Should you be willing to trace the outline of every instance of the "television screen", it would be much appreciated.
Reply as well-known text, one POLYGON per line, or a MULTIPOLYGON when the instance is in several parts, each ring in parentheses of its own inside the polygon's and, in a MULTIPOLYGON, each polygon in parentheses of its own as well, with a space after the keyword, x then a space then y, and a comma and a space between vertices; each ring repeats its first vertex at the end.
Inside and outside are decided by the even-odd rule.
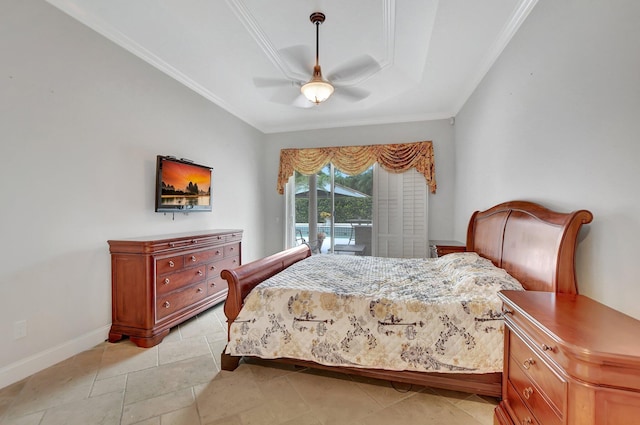
POLYGON ((158 155, 157 160, 156 201, 156 212, 177 212, 212 211, 211 185, 212 181, 212 168, 194 163, 188 160, 167 156, 158 155))

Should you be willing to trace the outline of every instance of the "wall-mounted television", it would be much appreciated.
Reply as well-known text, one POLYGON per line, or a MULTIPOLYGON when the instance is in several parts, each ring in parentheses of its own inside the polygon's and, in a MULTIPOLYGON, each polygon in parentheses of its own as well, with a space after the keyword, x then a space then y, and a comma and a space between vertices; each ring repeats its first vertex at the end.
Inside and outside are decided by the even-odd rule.
POLYGON ((158 155, 156 171, 156 199, 155 212, 183 212, 212 211, 212 198, 211 194, 212 174, 212 168, 207 166, 197 164, 184 158, 180 159, 170 156, 164 156, 158 155))

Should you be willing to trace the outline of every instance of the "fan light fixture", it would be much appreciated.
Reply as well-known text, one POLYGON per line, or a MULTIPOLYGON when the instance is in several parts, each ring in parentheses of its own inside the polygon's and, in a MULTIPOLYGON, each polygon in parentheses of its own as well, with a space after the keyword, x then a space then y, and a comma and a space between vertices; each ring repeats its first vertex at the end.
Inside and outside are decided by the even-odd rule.
POLYGON ((311 80, 302 86, 301 89, 302 94, 310 101, 316 104, 326 101, 334 92, 334 87, 327 81, 323 79, 319 62, 319 25, 324 22, 325 18, 324 14, 320 12, 316 12, 310 15, 311 22, 316 25, 316 62, 311 80))
POLYGON ((302 94, 311 102, 318 104, 328 99, 334 91, 334 87, 330 83, 323 79, 320 68, 317 64, 314 68, 314 73, 312 79, 301 87, 302 94))

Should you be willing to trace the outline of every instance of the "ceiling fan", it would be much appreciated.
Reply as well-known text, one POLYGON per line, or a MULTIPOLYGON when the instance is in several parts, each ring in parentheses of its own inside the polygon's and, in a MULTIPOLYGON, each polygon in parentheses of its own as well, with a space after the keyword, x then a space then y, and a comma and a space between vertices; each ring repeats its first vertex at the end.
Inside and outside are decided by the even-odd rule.
POLYGON ((279 51, 289 59, 302 65, 306 72, 311 72, 312 78, 307 81, 292 79, 278 79, 254 78, 254 84, 258 87, 281 87, 284 89, 276 94, 270 99, 276 102, 288 104, 304 108, 311 107, 325 101, 334 94, 350 101, 358 101, 367 97, 370 93, 366 90, 353 86, 381 69, 380 64, 369 55, 363 55, 342 65, 331 73, 327 79, 323 78, 319 61, 319 26, 327 19, 322 12, 315 12, 310 15, 310 20, 316 27, 316 47, 315 64, 311 70, 307 61, 303 56, 304 46, 294 46, 279 51))

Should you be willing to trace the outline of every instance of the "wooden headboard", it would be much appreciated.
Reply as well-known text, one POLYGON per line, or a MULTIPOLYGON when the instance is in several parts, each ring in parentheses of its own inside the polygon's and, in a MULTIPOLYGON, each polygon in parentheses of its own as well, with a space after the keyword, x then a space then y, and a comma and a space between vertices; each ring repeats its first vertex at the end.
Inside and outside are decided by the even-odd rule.
POLYGON ((590 211, 580 210, 569 213, 555 212, 535 203, 524 201, 512 201, 497 205, 487 210, 474 212, 468 225, 466 247, 467 251, 475 251, 480 255, 491 260, 495 265, 504 269, 511 275, 520 281, 527 290, 576 294, 578 290, 575 272, 575 253, 578 234, 582 225, 591 222, 593 217, 590 211))

